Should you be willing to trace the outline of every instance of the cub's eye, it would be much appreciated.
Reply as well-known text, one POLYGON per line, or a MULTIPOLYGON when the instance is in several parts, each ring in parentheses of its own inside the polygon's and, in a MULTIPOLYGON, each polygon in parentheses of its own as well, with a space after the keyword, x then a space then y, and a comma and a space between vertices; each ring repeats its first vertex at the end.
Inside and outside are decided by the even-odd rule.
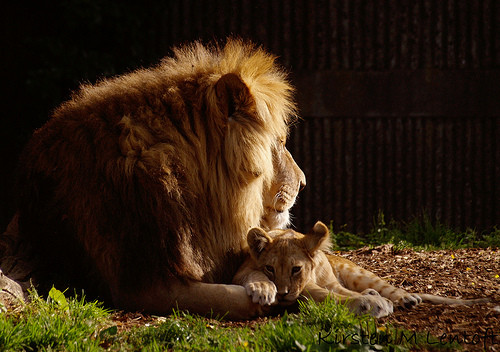
POLYGON ((272 274, 274 273, 274 268, 272 266, 268 265, 266 265, 265 268, 266 271, 272 274))
POLYGON ((300 272, 302 268, 301 266, 294 266, 292 269, 292 275, 300 272))

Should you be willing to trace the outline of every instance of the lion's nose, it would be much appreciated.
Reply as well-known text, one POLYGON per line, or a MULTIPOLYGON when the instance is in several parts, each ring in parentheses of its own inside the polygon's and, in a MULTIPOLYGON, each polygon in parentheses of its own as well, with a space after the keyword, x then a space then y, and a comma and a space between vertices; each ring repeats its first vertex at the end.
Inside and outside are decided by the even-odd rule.
POLYGON ((306 178, 304 173, 302 171, 300 176, 299 183, 299 192, 303 190, 305 188, 306 184, 306 178))
POLYGON ((306 184, 305 177, 303 181, 300 181, 299 190, 299 192, 303 190, 305 188, 306 184))

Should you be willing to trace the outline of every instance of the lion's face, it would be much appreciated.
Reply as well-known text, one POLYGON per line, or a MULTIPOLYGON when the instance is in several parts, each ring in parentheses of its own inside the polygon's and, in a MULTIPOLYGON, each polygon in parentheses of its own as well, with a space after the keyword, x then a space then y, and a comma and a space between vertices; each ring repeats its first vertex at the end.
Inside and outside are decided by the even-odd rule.
POLYGON ((265 190, 263 197, 264 207, 264 214, 259 225, 263 228, 268 230, 273 229, 281 229, 285 228, 289 225, 290 219, 289 209, 292 207, 300 190, 306 185, 306 179, 303 172, 296 163, 289 151, 285 148, 284 141, 275 148, 273 148, 273 162, 274 176, 270 188, 265 190))
POLYGON ((314 272, 315 264, 315 258, 318 251, 329 245, 329 233, 327 227, 319 221, 310 232, 305 235, 292 230, 273 230, 267 233, 258 227, 250 230, 247 237, 251 254, 257 265, 258 269, 265 273, 268 278, 276 284, 277 292, 277 300, 282 305, 286 305, 294 303, 309 282, 315 280, 314 272))

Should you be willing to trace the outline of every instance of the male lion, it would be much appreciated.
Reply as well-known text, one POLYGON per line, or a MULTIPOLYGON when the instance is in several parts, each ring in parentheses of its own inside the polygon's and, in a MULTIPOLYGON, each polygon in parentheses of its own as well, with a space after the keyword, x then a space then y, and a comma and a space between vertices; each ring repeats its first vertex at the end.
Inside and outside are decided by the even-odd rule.
POLYGON ((117 307, 166 314, 176 307, 200 314, 225 314, 232 319, 249 318, 262 313, 261 306, 253 303, 242 286, 231 285, 231 280, 243 259, 248 229, 259 225, 267 229, 286 226, 289 219, 288 211, 305 181, 305 176, 284 146, 289 123, 295 115, 295 106, 291 96, 293 91, 283 71, 275 63, 275 58, 261 49, 237 39, 229 39, 223 47, 207 47, 198 43, 174 49, 174 56, 163 60, 156 68, 144 69, 93 85, 85 85, 68 101, 55 110, 51 119, 35 133, 20 160, 20 198, 18 212, 19 236, 37 258, 35 276, 39 282, 55 282, 96 291, 101 298, 110 297, 117 307))
POLYGON ((427 294, 411 293, 393 286, 374 274, 358 266, 349 260, 329 253, 331 245, 328 228, 322 222, 317 222, 309 233, 305 235, 292 230, 274 230, 267 232, 260 228, 251 229, 248 233, 249 256, 233 278, 233 283, 243 285, 254 302, 263 305, 278 304, 282 306, 289 306, 302 296, 308 297, 318 301, 323 301, 329 296, 339 302, 345 303, 356 314, 370 314, 376 317, 387 316, 393 312, 393 305, 409 308, 423 301, 438 304, 457 304, 468 305, 489 302, 488 298, 466 300, 449 298, 427 294))

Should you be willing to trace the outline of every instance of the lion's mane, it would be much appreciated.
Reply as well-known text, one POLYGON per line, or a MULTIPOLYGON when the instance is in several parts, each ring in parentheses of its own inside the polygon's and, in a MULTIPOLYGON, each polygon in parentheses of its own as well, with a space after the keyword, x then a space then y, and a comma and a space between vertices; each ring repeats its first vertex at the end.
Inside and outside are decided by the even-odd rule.
POLYGON ((254 45, 230 38, 223 47, 194 44, 174 49, 174 56, 165 59, 156 67, 140 70, 92 85, 85 85, 54 112, 52 118, 36 132, 26 148, 20 162, 19 231, 39 259, 37 266, 39 277, 55 279, 80 287, 95 287, 102 297, 116 290, 133 290, 170 277, 208 282, 228 283, 240 263, 247 230, 258 225, 263 213, 263 195, 268 191, 273 178, 272 150, 287 133, 288 122, 294 115, 292 90, 283 71, 275 63, 275 58, 254 45))

